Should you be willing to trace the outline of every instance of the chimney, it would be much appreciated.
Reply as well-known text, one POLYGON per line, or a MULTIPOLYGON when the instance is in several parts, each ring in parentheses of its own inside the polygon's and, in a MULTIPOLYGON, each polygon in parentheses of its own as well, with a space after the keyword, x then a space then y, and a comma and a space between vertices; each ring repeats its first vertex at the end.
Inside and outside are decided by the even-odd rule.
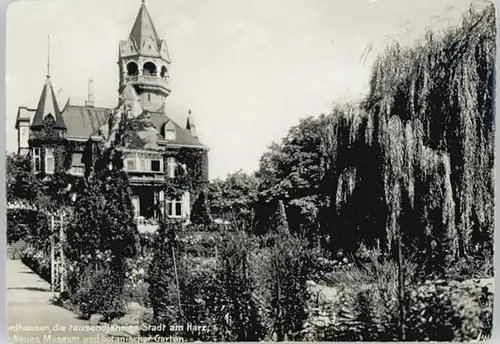
POLYGON ((94 80, 90 79, 88 81, 88 99, 85 103, 85 106, 92 107, 94 106, 94 102, 93 85, 93 81, 94 80))

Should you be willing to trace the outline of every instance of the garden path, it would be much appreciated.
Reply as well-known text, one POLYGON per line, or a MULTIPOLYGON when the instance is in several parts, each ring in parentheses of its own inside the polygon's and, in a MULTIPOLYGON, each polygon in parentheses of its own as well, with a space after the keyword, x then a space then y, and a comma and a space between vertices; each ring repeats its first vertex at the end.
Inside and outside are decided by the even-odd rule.
POLYGON ((50 300, 55 293, 50 291, 50 285, 36 274, 19 260, 8 260, 6 262, 6 324, 9 341, 16 343, 77 343, 81 342, 90 343, 113 343, 119 341, 107 336, 104 331, 86 331, 81 326, 90 325, 88 321, 78 319, 77 315, 63 308, 50 304, 50 300), (69 325, 74 326, 71 331, 69 325))

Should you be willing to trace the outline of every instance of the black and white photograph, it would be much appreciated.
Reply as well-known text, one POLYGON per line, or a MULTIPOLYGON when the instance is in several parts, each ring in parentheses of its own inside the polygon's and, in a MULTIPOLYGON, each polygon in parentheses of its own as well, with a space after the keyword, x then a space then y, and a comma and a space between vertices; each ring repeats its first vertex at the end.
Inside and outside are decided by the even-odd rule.
POLYGON ((6 13, 6 258, 6 339, 15 343, 305 342, 479 342, 493 338, 495 184, 496 7, 489 0, 22 0, 9 2, 6 13))

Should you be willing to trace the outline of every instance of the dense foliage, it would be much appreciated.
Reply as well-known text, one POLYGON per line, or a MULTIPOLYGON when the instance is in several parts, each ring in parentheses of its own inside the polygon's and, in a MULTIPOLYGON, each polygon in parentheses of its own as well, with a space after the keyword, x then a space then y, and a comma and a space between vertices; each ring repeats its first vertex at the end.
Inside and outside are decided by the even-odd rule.
POLYGON ((71 296, 79 305, 83 313, 89 316, 96 312, 104 316, 107 321, 124 314, 124 291, 127 272, 127 260, 135 257, 139 251, 139 236, 135 221, 130 189, 127 175, 123 170, 123 156, 120 148, 126 139, 131 139, 127 134, 132 121, 127 118, 128 114, 117 111, 114 116, 110 116, 110 127, 115 128, 113 138, 97 146, 90 141, 84 154, 84 160, 87 166, 86 174, 81 184, 81 189, 71 223, 68 227, 66 251, 73 267, 69 280, 71 296), (97 306, 88 307, 90 301, 97 306))
POLYGON ((227 176, 225 180, 217 179, 210 183, 208 191, 208 195, 210 202, 210 208, 214 216, 220 219, 232 221, 237 221, 244 225, 253 226, 255 202, 257 201, 258 181, 255 176, 246 174, 241 170, 227 176))
POLYGON ((29 207, 46 213, 55 212, 70 205, 71 201, 70 194, 71 189, 67 186, 74 184, 75 178, 62 171, 58 171, 54 174, 46 174, 42 172, 37 174, 33 174, 30 157, 13 153, 6 156, 6 196, 8 204, 29 207))
POLYGON ((165 324, 167 327, 158 333, 167 336, 170 332, 170 326, 181 320, 182 310, 178 296, 178 273, 175 260, 178 253, 175 231, 179 228, 178 224, 162 221, 158 230, 155 235, 152 260, 149 266, 146 281, 149 285, 148 293, 153 312, 153 325, 165 324))
POLYGON ((211 331, 211 340, 224 341, 257 341, 263 337, 263 330, 257 305, 254 295, 255 284, 250 273, 249 255, 254 244, 244 232, 236 232, 225 236, 220 246, 215 274, 205 297, 208 310, 209 327, 211 331))
POLYGON ((337 105, 329 115, 304 119, 279 143, 272 144, 262 157, 258 174, 258 200, 255 206, 258 222, 264 222, 261 227, 268 227, 265 222, 273 208, 269 203, 279 199, 285 203, 291 230, 306 234, 312 240, 320 239, 323 247, 334 253, 339 250, 354 254, 361 244, 391 253, 398 233, 403 232, 405 253, 419 251, 430 272, 445 267, 440 263, 491 251, 493 227, 494 58, 495 54, 494 7, 490 6, 478 13, 472 11, 465 16, 462 25, 439 35, 429 33, 412 47, 392 46, 380 55, 372 70, 371 89, 367 99, 360 104, 337 105))
MULTIPOLYGON (((154 334, 171 335, 170 325, 183 325, 183 338, 202 341, 315 340, 355 341, 389 341, 402 339, 401 326, 409 341, 472 340, 489 336, 492 324, 492 296, 488 288, 469 279, 492 277, 493 241, 494 92, 495 16, 493 5, 482 11, 467 13, 461 25, 437 35, 430 32, 410 48, 395 43, 379 56, 372 70, 369 96, 360 104, 335 105, 330 114, 301 120, 279 143, 273 143, 262 157, 256 175, 248 175, 240 171, 208 185, 208 194, 198 192, 205 186, 204 169, 206 151, 176 151, 177 175, 166 183, 165 191, 170 198, 189 190, 193 197, 192 227, 164 220, 155 235, 142 235, 140 251, 126 174, 122 171, 121 142, 142 146, 140 137, 126 133, 137 130, 140 123, 127 122, 125 112, 117 112, 110 122, 115 135, 101 147, 87 147, 93 154, 72 221, 68 229, 68 253, 73 261, 70 285, 71 297, 84 315, 103 314, 108 321, 123 314, 125 299, 137 301, 153 309, 149 324, 166 324, 167 328, 154 334), (226 220, 224 227, 211 224, 211 211, 218 219, 226 220), (187 324, 207 325, 205 330, 188 331, 187 324), (403 254, 396 258, 398 238, 402 238, 403 254)), ((41 181, 31 175, 23 157, 10 156, 7 188, 11 199, 24 192, 37 209, 47 209, 49 199, 63 200, 65 194, 54 179, 54 193, 31 188, 41 181)), ((46 267, 46 255, 32 254, 30 264, 46 267)), ((24 234, 13 226, 9 236, 14 239, 24 234)))
POLYGON ((196 225, 200 225, 209 226, 212 222, 212 217, 209 206, 207 196, 205 191, 200 192, 198 197, 192 206, 190 219, 192 223, 196 225))
POLYGON ((311 270, 314 264, 312 252, 307 249, 307 244, 297 236, 289 234, 288 225, 283 204, 280 200, 276 213, 271 222, 273 223, 272 231, 269 235, 272 240, 264 239, 268 244, 272 243, 265 260, 265 272, 267 289, 267 313, 272 324, 272 330, 278 341, 289 340, 296 341, 302 339, 304 323, 307 317, 306 306, 309 296, 306 282, 311 276, 311 270))

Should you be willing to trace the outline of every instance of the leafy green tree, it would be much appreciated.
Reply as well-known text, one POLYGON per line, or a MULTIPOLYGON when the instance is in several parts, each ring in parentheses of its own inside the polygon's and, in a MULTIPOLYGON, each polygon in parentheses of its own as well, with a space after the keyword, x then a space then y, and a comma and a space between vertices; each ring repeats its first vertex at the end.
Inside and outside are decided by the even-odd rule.
POLYGON ((253 175, 247 174, 240 170, 235 173, 228 175, 225 180, 217 179, 209 184, 208 189, 208 196, 212 213, 216 217, 228 220, 232 220, 236 219, 248 225, 252 224, 254 220, 255 204, 257 200, 258 179, 253 175))
POLYGON ((256 175, 259 180, 259 190, 256 214, 257 220, 257 232, 261 234, 266 233, 269 226, 268 220, 271 216, 273 209, 268 206, 276 199, 281 199, 287 206, 290 223, 291 231, 306 234, 309 239, 313 240, 318 237, 318 214, 328 200, 321 191, 325 170, 325 153, 319 148, 322 140, 321 131, 325 123, 324 115, 318 118, 309 117, 301 120, 299 125, 292 127, 285 138, 278 143, 273 143, 263 155, 256 175))

